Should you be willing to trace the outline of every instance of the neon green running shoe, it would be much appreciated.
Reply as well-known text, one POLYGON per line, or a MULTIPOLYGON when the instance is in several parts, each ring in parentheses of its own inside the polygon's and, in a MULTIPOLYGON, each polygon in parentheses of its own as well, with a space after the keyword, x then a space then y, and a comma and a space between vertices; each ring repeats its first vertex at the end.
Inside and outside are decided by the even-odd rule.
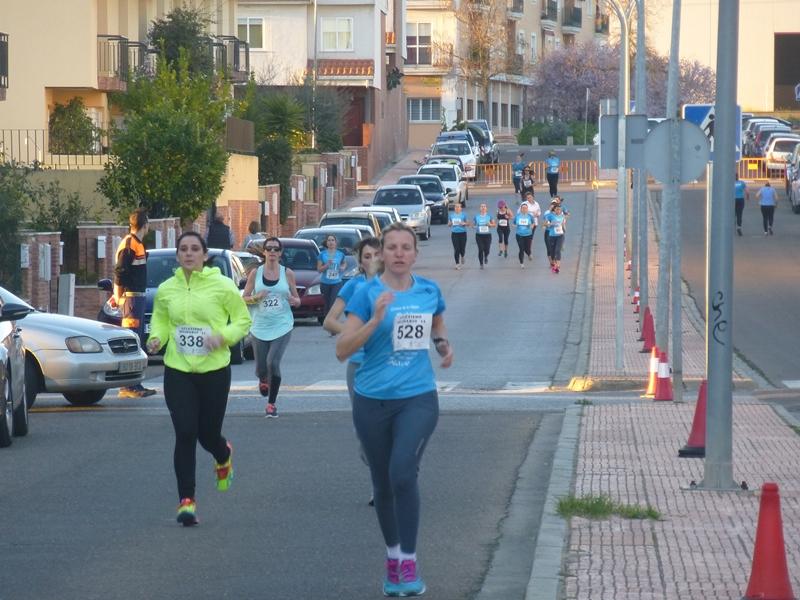
POLYGON ((192 526, 198 524, 198 520, 196 516, 196 504, 193 498, 187 498, 189 497, 181 499, 177 513, 177 521, 185 527, 192 526))
POLYGON ((233 453, 232 446, 229 441, 227 445, 230 451, 228 460, 223 464, 215 463, 216 480, 216 487, 218 491, 227 491, 230 487, 233 477, 232 455, 233 453))

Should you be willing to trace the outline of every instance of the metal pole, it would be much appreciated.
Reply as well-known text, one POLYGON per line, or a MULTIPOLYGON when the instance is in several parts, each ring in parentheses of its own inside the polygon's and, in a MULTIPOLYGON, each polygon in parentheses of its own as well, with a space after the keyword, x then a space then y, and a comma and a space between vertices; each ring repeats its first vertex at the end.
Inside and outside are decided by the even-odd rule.
POLYGON ((590 94, 589 87, 586 87, 585 111, 585 115, 584 138, 584 142, 583 140, 584 145, 588 144, 587 138, 588 132, 588 116, 589 94, 590 94))
POLYGON ((733 204, 730 200, 734 195, 735 167, 737 75, 739 0, 729 0, 719 4, 716 95, 712 211, 708 298, 709 312, 706 319, 708 356, 708 388, 706 453, 703 489, 726 490, 734 489, 732 457, 732 342, 733 320, 733 228, 729 226, 733 219, 733 204))
POLYGON ((609 1, 620 22, 620 44, 618 110, 618 159, 616 241, 616 316, 615 339, 615 367, 618 372, 622 372, 624 368, 624 354, 623 350, 624 334, 624 273, 625 269, 624 248, 625 211, 627 200, 627 186, 625 150, 625 117, 628 107, 628 89, 629 85, 628 62, 628 24, 624 13, 617 0, 609 1))
POLYGON ((681 140, 678 117, 679 69, 679 39, 681 12, 681 0, 673 0, 673 24, 668 79, 670 88, 667 100, 667 115, 671 122, 669 159, 670 165, 670 177, 668 189, 672 211, 671 251, 670 278, 671 286, 673 399, 677 402, 682 401, 683 374, 682 369, 682 318, 681 303, 682 299, 681 250, 681 231, 680 152, 681 140))
POLYGON ((316 94, 318 63, 318 22, 317 9, 318 5, 317 0, 313 1, 313 28, 314 32, 313 51, 312 84, 311 126, 311 147, 316 148, 316 94))
MULTIPOLYGON (((638 216, 638 211, 633 199, 632 177, 633 173, 629 179, 627 168, 625 181, 626 187, 626 246, 627 258, 631 265, 631 270, 629 294, 632 299, 633 297, 636 285, 635 272, 635 268, 634 264, 636 260, 635 251, 638 236, 635 226, 636 220, 638 216)), ((637 3, 633 1, 629 1, 625 10, 625 18, 628 25, 628 34, 626 46, 627 55, 626 60, 629 64, 630 56, 630 28, 632 12, 637 3)), ((630 97, 630 69, 628 65, 626 72, 626 94, 630 97)), ((630 109, 630 103, 629 101, 625 111, 627 113, 630 109)))
MULTIPOLYGON (((649 276, 648 233, 647 173, 646 169, 639 169, 636 184, 638 212, 638 262, 636 272, 637 284, 640 288, 640 318, 643 318, 644 312, 649 303, 649 276)), ((646 115, 648 110, 647 101, 646 46, 645 0, 637 0, 637 44, 636 67, 636 112, 646 115)))

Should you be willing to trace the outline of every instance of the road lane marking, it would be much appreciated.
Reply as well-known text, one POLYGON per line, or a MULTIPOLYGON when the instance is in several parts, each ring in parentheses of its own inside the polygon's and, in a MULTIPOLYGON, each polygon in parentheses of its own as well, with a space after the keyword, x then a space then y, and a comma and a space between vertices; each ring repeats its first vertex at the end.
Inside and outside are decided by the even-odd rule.
POLYGON ((498 390, 494 393, 536 393, 545 392, 549 390, 551 386, 551 381, 533 381, 531 382, 507 382, 502 390, 498 390))
POLYGON ((303 387, 303 390, 308 391, 347 391, 346 380, 322 380, 303 387))
POLYGON ((800 380, 783 380, 782 383, 784 386, 790 389, 800 389, 800 380))

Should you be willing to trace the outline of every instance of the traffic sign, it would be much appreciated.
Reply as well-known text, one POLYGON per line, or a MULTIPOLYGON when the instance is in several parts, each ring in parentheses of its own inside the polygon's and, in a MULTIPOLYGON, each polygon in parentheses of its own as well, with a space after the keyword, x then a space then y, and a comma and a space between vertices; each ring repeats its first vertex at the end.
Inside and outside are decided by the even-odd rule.
MULTIPOLYGON (((683 118, 688 121, 698 125, 704 132, 709 141, 710 149, 710 161, 714 157, 714 131, 715 105, 711 104, 687 104, 683 106, 683 118)), ((736 161, 741 160, 742 152, 741 108, 737 104, 736 135, 736 161)))
MULTIPOLYGON (((681 143, 680 152, 679 178, 681 183, 688 183, 697 179, 703 172, 709 159, 709 143, 703 131, 696 125, 686 120, 676 120, 675 122, 680 128, 681 143)), ((671 124, 670 120, 665 120, 651 130, 646 139, 644 157, 647 168, 656 180, 665 183, 669 181, 671 174, 669 170, 670 140, 670 130, 671 124)))

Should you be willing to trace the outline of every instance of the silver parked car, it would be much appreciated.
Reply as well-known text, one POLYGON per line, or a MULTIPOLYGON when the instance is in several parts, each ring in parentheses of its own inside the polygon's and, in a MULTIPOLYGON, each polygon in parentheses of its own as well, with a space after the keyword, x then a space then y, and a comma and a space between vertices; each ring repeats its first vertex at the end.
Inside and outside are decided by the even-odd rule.
POLYGON ((412 228, 424 240, 430 239, 431 230, 431 212, 430 207, 433 203, 426 200, 422 191, 417 185, 406 185, 396 184, 379 187, 373 198, 372 204, 378 206, 388 206, 396 209, 404 222, 412 228))
POLYGON ((134 385, 142 381, 147 364, 147 354, 140 348, 138 338, 135 333, 117 326, 82 318, 48 313, 38 311, 10 292, 0 287, 0 299, 4 303, 18 304, 29 308, 30 312, 20 324, 25 349, 26 393, 27 408, 32 406, 39 392, 59 392, 72 404, 82 406, 94 404, 101 400, 108 389, 134 385))
POLYGON ((28 432, 28 415, 25 394, 25 355, 19 322, 27 316, 32 309, 27 304, 0 297, 0 447, 6 447, 12 444, 13 436, 25 436, 28 432))

